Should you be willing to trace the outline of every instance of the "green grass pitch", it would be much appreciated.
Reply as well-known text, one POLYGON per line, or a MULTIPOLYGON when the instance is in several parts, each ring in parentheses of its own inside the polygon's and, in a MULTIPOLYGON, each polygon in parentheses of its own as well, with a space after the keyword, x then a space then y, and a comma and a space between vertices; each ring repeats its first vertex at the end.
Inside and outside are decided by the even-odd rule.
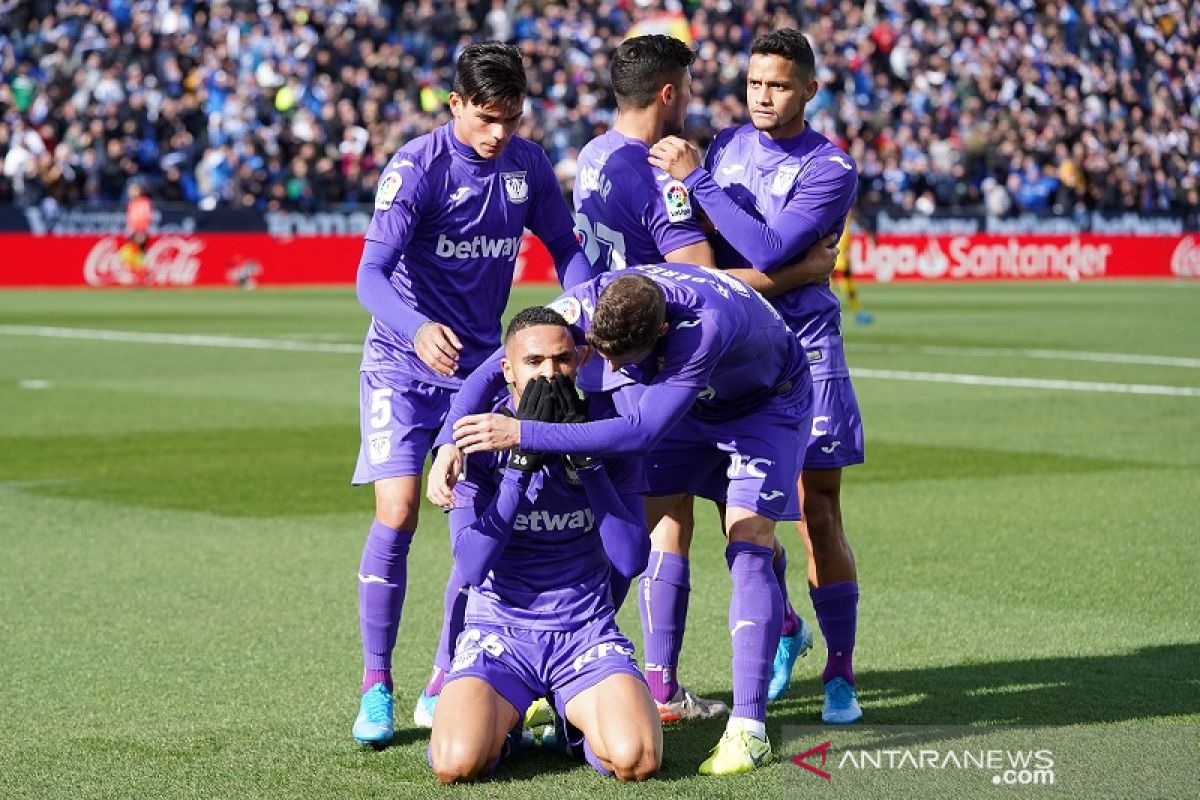
MULTIPOLYGON (((702 780, 694 771, 721 733, 721 722, 667 730, 663 776, 640 787, 623 787, 561 757, 527 756, 478 787, 439 788, 424 761, 427 734, 407 724, 436 643, 449 556, 445 519, 428 505, 409 562, 410 582, 396 660, 398 734, 394 746, 380 751, 358 748, 349 737, 360 675, 355 572, 372 510, 371 489, 348 486, 357 446, 357 350, 368 319, 346 290, 18 292, 0 294, 0 798, 780 797, 799 743, 780 740, 781 726, 816 723, 823 645, 799 664, 792 692, 769 710, 776 762, 746 777, 702 780)), ((846 340, 867 427, 868 464, 846 472, 843 503, 863 587, 856 667, 868 722, 884 725, 1185 723, 1200 729, 1200 551, 1197 520, 1200 466, 1200 284, 1110 282, 1090 284, 865 285, 862 292, 877 321, 860 329, 847 320, 846 340)), ((693 557, 691 613, 681 668, 685 682, 703 694, 729 698, 728 580, 714 514, 702 508, 693 557)), ((792 552, 792 594, 801 613, 813 620, 802 586, 803 558, 794 530, 780 529, 792 552)), ((548 300, 550 289, 518 289, 511 308, 548 300)), ((622 627, 641 645, 635 606, 621 614, 622 627)))

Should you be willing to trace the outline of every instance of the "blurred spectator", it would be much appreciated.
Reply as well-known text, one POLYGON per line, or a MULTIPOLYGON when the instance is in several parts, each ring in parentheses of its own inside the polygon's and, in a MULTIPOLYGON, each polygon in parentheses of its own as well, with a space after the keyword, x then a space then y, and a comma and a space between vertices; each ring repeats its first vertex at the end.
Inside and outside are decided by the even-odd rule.
POLYGON ((568 191, 575 152, 613 120, 605 59, 632 26, 661 24, 666 11, 684 13, 700 58, 693 69, 689 133, 703 144, 718 129, 746 118, 741 90, 750 40, 780 26, 800 26, 814 42, 822 87, 811 105, 813 126, 846 148, 860 164, 862 205, 934 212, 986 208, 991 213, 1077 213, 1083 209, 1194 212, 1200 189, 1200 1, 1008 0, 985 5, 964 0, 685 0, 565 0, 232 0, 216 4, 193 0, 0 0, 0 203, 73 205, 118 202, 135 176, 161 201, 266 209, 309 209, 321 204, 370 202, 381 167, 401 143, 444 123, 452 65, 463 44, 479 38, 511 39, 522 47, 532 87, 521 132, 543 143, 568 191))

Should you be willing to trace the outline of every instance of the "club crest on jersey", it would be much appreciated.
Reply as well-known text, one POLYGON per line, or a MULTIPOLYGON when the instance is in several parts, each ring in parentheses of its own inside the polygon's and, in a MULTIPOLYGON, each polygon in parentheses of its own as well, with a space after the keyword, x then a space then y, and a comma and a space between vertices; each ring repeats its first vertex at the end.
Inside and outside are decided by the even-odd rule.
POLYGON ((390 457, 391 451, 392 430, 385 430, 373 433, 368 436, 368 457, 371 464, 379 464, 384 462, 390 457))
POLYGON ((384 211, 388 210, 391 206, 402 185, 402 179, 399 173, 393 171, 384 175, 379 184, 375 200, 375 209, 384 211))
POLYGON ((581 315, 581 305, 579 300, 573 297, 563 297, 546 306, 559 313, 568 324, 575 324, 579 319, 581 315))
POLYGON ((693 216, 693 212, 688 191, 681 181, 671 181, 664 186, 662 192, 669 222, 674 223, 690 220, 693 216))
POLYGON ((523 204, 528 198, 528 185, 526 181, 526 173, 523 171, 519 172, 510 172, 502 173, 502 177, 506 194, 510 202, 514 204, 523 204))
POLYGON ((784 166, 777 169, 774 175, 770 189, 771 195, 780 196, 786 195, 791 188, 798 174, 799 170, 799 166, 784 166))

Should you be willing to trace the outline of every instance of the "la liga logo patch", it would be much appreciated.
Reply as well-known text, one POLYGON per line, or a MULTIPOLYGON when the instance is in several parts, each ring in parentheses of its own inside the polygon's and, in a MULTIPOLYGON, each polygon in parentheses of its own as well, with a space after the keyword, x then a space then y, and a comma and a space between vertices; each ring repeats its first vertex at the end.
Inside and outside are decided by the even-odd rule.
POLYGON ((690 220, 693 216, 693 212, 688 191, 681 181, 671 181, 663 187, 663 198, 669 222, 674 223, 690 220))

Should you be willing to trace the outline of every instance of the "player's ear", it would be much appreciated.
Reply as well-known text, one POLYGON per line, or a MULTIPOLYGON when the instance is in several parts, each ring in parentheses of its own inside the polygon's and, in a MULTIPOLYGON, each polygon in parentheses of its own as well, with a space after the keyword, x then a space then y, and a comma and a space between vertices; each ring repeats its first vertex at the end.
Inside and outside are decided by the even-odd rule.
POLYGON ((464 102, 462 96, 456 92, 451 91, 449 95, 449 103, 452 114, 455 118, 459 118, 464 102))
POLYGON ((501 365, 503 375, 507 384, 511 385, 515 385, 515 375, 510 362, 506 356, 503 356, 500 363, 501 365))
POLYGON ((666 83, 660 90, 660 98, 665 106, 669 107, 673 105, 677 92, 676 87, 671 83, 666 83))
POLYGON ((813 78, 807 85, 804 90, 805 100, 806 103, 811 102, 819 89, 819 82, 813 78))
POLYGON ((577 359, 577 367, 581 368, 589 362, 593 355, 593 348, 588 345, 581 345, 576 347, 577 359))
POLYGON ((669 329, 669 324, 665 320, 661 325, 658 333, 656 338, 665 335, 669 329))

